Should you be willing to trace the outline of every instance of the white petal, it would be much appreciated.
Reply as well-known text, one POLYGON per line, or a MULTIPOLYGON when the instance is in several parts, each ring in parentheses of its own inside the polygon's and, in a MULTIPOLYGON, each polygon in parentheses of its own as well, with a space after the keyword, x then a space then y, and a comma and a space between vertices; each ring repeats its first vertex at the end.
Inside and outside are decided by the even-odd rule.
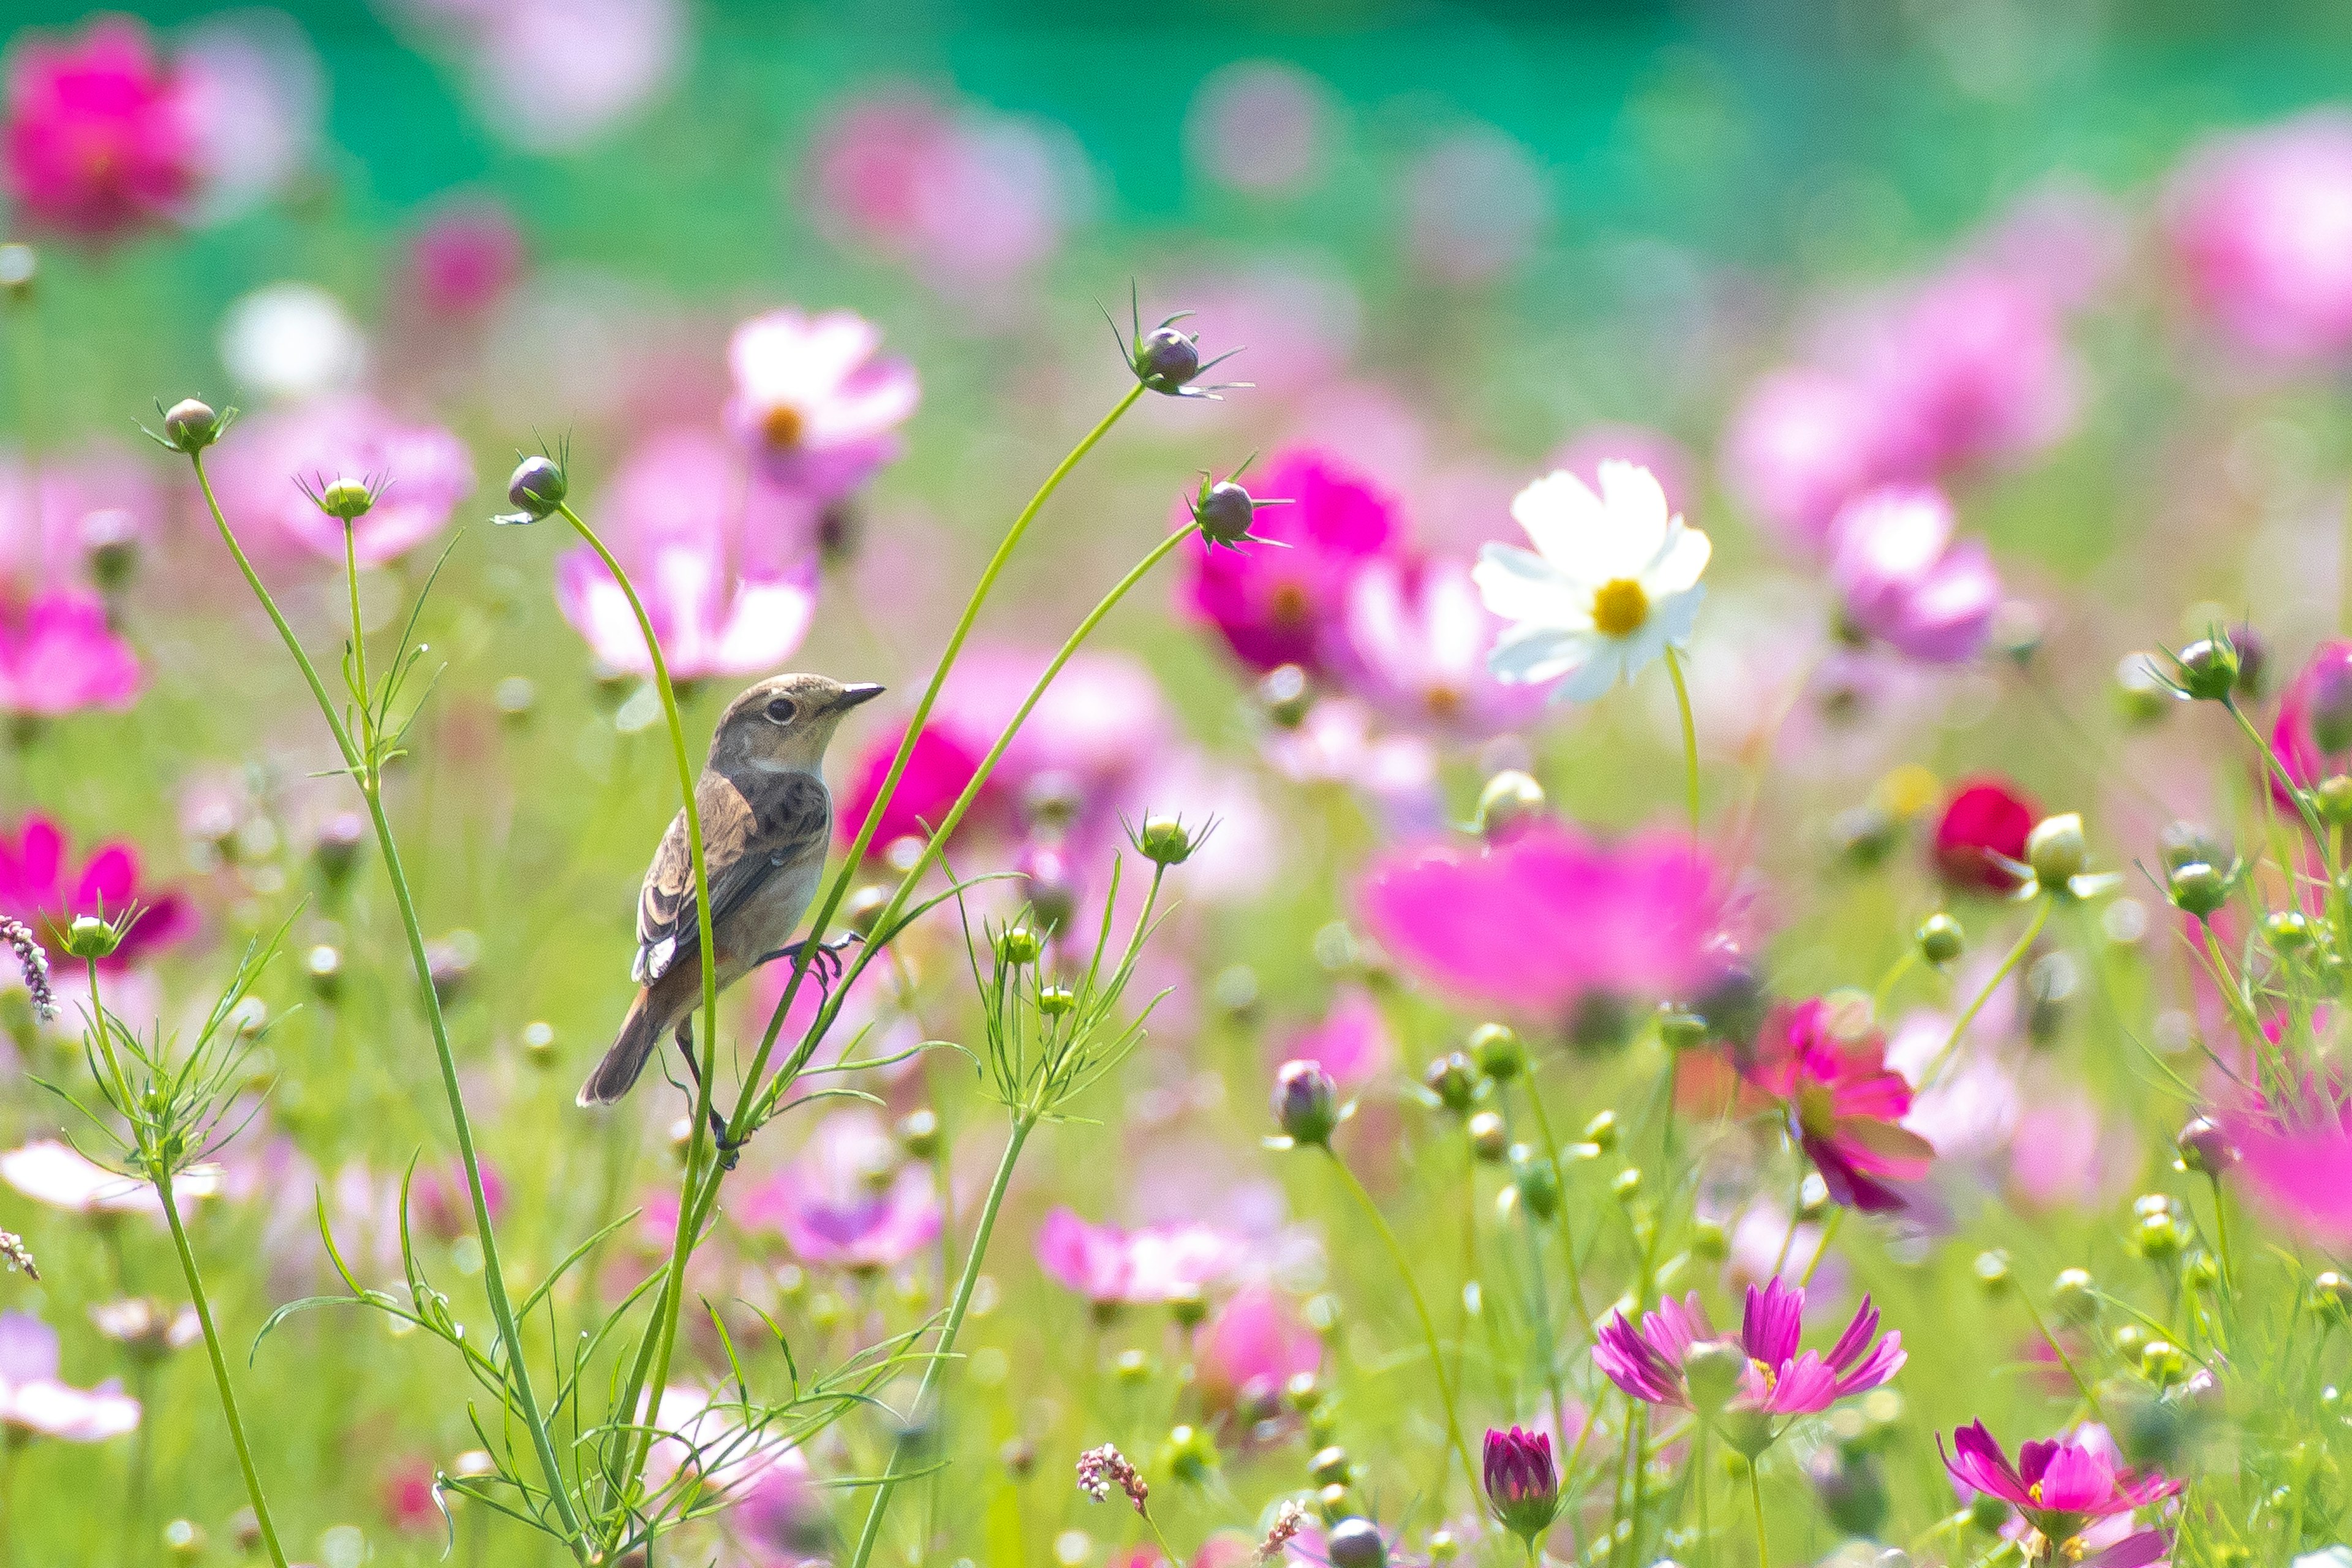
POLYGON ((1600 498, 1577 476, 1564 471, 1556 471, 1529 484, 1512 500, 1511 512, 1543 556, 1562 568, 1581 572, 1597 542, 1606 539, 1608 529, 1607 512, 1600 498))
POLYGON ((1557 626, 1589 623, 1590 594, 1544 558, 1513 546, 1486 543, 1471 573, 1488 611, 1507 621, 1535 621, 1557 626))
POLYGON ((1646 594, 1654 602, 1696 585, 1711 558, 1711 542, 1705 532, 1685 526, 1677 520, 1670 528, 1664 543, 1641 574, 1641 580, 1646 594))
POLYGON ((1594 632, 1522 624, 1503 633, 1487 657, 1487 669, 1500 681, 1522 684, 1539 683, 1581 667, 1597 654, 1602 640, 1594 632))
POLYGON ((1597 647, 1591 658, 1569 675, 1552 692, 1553 701, 1591 701, 1602 696, 1615 685, 1623 668, 1621 640, 1596 637, 1597 647))
POLYGON ((1598 476, 1608 517, 1614 563, 1611 575, 1632 575, 1659 553, 1670 532, 1671 514, 1665 496, 1656 478, 1648 468, 1621 460, 1607 460, 1599 464, 1598 476))
POLYGON ((1679 593, 1665 596, 1654 604, 1648 626, 1657 627, 1662 643, 1680 647, 1686 644, 1695 626, 1696 617, 1706 595, 1704 584, 1696 584, 1679 593))

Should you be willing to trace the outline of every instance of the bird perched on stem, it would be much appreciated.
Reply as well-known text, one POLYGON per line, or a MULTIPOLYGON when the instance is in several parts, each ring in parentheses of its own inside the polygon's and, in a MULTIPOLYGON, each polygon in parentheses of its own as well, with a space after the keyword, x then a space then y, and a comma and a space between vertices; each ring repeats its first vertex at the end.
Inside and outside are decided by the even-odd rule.
MULTIPOLYGON (((722 991, 761 964, 798 952, 792 939, 820 883, 832 834, 832 800, 821 771, 826 746, 844 715, 885 689, 875 684, 845 685, 822 676, 794 672, 754 684, 730 704, 718 724, 695 796, 704 837, 718 985, 722 991)), ((638 906, 638 947, 632 973, 641 988, 614 1042, 577 1096, 582 1107, 617 1101, 633 1087, 665 1034, 676 1029, 691 1073, 698 1071, 687 1030, 702 999, 698 921, 686 815, 681 809, 663 837, 644 880, 638 906)))

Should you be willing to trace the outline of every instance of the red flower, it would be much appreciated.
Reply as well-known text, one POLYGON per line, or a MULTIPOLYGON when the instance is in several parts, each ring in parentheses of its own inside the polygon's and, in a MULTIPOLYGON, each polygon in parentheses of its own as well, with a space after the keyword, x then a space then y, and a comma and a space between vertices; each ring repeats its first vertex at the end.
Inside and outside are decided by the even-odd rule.
POLYGON ((5 127, 0 127, 0 152, 7 186, 24 212, 46 226, 97 239, 117 238, 142 224, 170 222, 181 214, 198 184, 198 133, 181 78, 157 58, 144 26, 126 17, 102 17, 66 42, 34 41, 21 45, 6 74, 5 127))
POLYGON ((123 967, 187 935, 194 927, 194 913, 176 895, 142 890, 138 852, 125 842, 102 845, 78 870, 71 863, 68 837, 58 826, 42 816, 27 816, 15 834, 0 833, 0 912, 30 924, 53 954, 61 951, 63 931, 76 916, 102 914, 110 920, 135 905, 144 910, 104 966, 123 967))
POLYGON ((1936 828, 1933 851, 1939 874, 1954 887, 2000 895, 2011 893, 2023 884, 2023 876, 2001 861, 2023 862, 2029 835, 2039 816, 2032 804, 2001 778, 1985 777, 1969 781, 1949 800, 1936 828))
POLYGON ((1776 1009, 1767 1019, 1750 1053, 1737 1062, 1743 1078, 1784 1104, 1799 1143, 1819 1171, 1835 1202, 1867 1212, 1901 1208, 1904 1199, 1887 1182, 1915 1180, 1924 1175, 1935 1152, 1930 1144, 1898 1123, 1910 1108, 1912 1094, 1908 1081, 1885 1065, 1885 1037, 1874 1031, 1850 1042, 1832 1034, 1828 1004, 1818 998, 1776 1009))

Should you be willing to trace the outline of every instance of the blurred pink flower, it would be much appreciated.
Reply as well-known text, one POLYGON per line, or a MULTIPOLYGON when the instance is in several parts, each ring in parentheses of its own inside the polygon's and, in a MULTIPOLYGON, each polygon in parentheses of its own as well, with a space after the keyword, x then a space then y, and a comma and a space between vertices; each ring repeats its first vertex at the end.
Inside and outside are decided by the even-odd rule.
POLYGON ((1545 174, 1525 146, 1496 127, 1479 124, 1446 134, 1414 158, 1401 175, 1408 253, 1425 274, 1454 284, 1483 284, 1516 268, 1531 251, 1550 214, 1552 197, 1545 174))
POLYGON ((1438 758, 1431 743, 1416 735, 1377 733, 1370 710, 1353 699, 1339 697, 1315 701, 1297 726, 1269 728, 1261 743, 1267 764, 1285 778, 1301 785, 1335 786, 1362 794, 1377 803, 1395 831, 1433 832, 1442 819, 1442 799, 1438 787, 1438 758))
POLYGON ((1475 843, 1454 837, 1405 846, 1376 858, 1358 889, 1358 903, 1370 934, 1404 967, 1447 993, 1562 1019, 1588 996, 1618 1001, 1691 999, 1719 973, 1729 956, 1722 943, 1727 919, 1718 870, 1707 855, 1679 835, 1654 830, 1606 846, 1564 824, 1546 819, 1496 843, 1475 843))
POLYGON ((2070 311, 2089 306, 2131 259, 2133 216, 2121 201, 2075 178, 2060 174, 2040 183, 2012 203, 1969 243, 1968 253, 1983 264, 2039 292, 2056 309, 2070 311))
POLYGON ((1791 1134, 1820 1173, 1833 1202, 1869 1213, 1902 1208, 1905 1197, 1894 1184, 1915 1182, 1927 1173, 1935 1151, 1922 1137, 1901 1125, 1912 1104, 1910 1083, 1886 1065, 1885 1037, 1874 1029, 1857 1038, 1840 1037, 1827 1000, 1815 998, 1773 1008, 1749 1050, 1734 1054, 1741 1078, 1782 1104, 1791 1134))
POLYGON ((1241 1289, 1213 1314, 1198 1332, 1194 1353, 1201 1395, 1206 1410, 1252 1412, 1273 1408, 1290 1377, 1319 1369, 1323 1351, 1318 1338, 1281 1295, 1268 1286, 1252 1285, 1241 1289))
POLYGON ((902 359, 878 355, 882 334, 874 325, 845 310, 810 317, 786 308, 753 317, 737 328, 728 351, 734 388, 725 413, 729 426, 768 478, 821 505, 856 491, 901 450, 898 429, 915 411, 919 393, 915 371, 902 359))
POLYGON ((416 1454, 398 1461, 378 1486, 382 1510, 394 1529, 411 1533, 427 1533, 439 1529, 443 1518, 438 1500, 435 1496, 437 1468, 432 1458, 416 1454))
MULTIPOLYGON (((412 1226, 425 1236, 446 1242, 475 1233, 471 1195, 462 1162, 453 1160, 440 1163, 418 1164, 409 1182, 409 1215, 412 1226)), ((485 1200, 493 1219, 502 1216, 505 1208, 506 1183, 494 1165, 485 1158, 478 1162, 485 1200)))
POLYGON ((1198 1290, 1226 1278, 1242 1260, 1246 1244, 1213 1226, 1198 1223, 1151 1226, 1129 1231, 1111 1225, 1090 1225, 1067 1206, 1055 1206, 1041 1224, 1034 1245, 1039 1266, 1052 1278, 1099 1307, 1164 1304, 1181 1290, 1198 1290))
MULTIPOLYGON (((2315 786, 2339 760, 2352 752, 2352 640, 2329 639, 2319 646, 2281 695, 2271 734, 2271 747, 2284 769, 2299 787, 2315 786)), ((2294 804, 2273 769, 2263 767, 2264 781, 2280 805, 2294 804)))
MULTIPOLYGON (((1051 784, 1075 789, 1082 813, 1111 804, 1168 746, 1178 732, 1156 678, 1143 660, 1124 652, 1082 649, 1068 660, 1015 734, 993 777, 1017 795, 1051 784)), ((934 710, 932 723, 951 732, 980 755, 994 743, 1050 661, 1052 653, 1003 645, 971 647, 960 660, 934 710)))
POLYGON ((1395 1067, 1400 1052, 1381 1012, 1369 992, 1360 986, 1349 986, 1339 993, 1319 1024, 1288 1036, 1270 1058, 1276 1063, 1296 1059, 1313 1061, 1321 1066, 1342 1092, 1360 1089, 1395 1067))
POLYGON ((164 506, 160 488, 145 466, 116 450, 97 447, 68 461, 47 460, 32 466, 15 455, 0 458, 0 596, 12 585, 29 595, 48 588, 91 585, 98 561, 107 553, 150 544, 160 531, 164 506))
POLYGON ((5 124, 0 126, 0 158, 8 189, 23 214, 39 225, 94 240, 120 239, 142 226, 171 224, 184 216, 203 176, 195 126, 179 74, 157 56, 144 26, 128 17, 101 16, 68 40, 22 34, 7 65, 5 124))
POLYGON ((2083 1092, 2043 1084, 2029 1094, 2017 1118, 2011 1143, 2010 1181, 2013 1195, 2029 1209, 2073 1208, 2090 1212, 2131 1192, 2143 1164, 2140 1141, 2128 1119, 2107 1119, 2095 1100, 2083 1092))
MULTIPOLYGON (((160 1221, 164 1214, 161 1195, 153 1184, 100 1166, 63 1142, 41 1139, 0 1154, 0 1179, 26 1196, 62 1212, 83 1215, 141 1214, 160 1221)), ((218 1167, 195 1165, 173 1181, 174 1198, 185 1215, 195 1202, 218 1192, 221 1178, 218 1167)))
POLYGON ((1987 644, 2000 601, 2000 584, 1986 549, 1974 540, 1953 543, 1955 521, 1949 500, 1934 489, 1903 487, 1870 491, 1842 508, 1832 527, 1830 578, 1849 625, 1913 658, 1931 663, 1965 663, 1974 658, 1987 644))
POLYGON ((1213 180, 1237 189, 1266 195, 1291 193, 1308 184, 1321 169, 1332 116, 1328 91, 1318 79, 1293 65, 1271 60, 1248 60, 1227 65, 1210 74, 1196 91, 1186 116, 1186 141, 1192 159, 1213 180))
POLYGON ((2281 1109, 2260 1105, 2240 1109, 2219 1119, 2241 1154, 2239 1169, 2261 1204, 2293 1231, 2324 1247, 2341 1248, 2352 1244, 2352 1103, 2323 1103, 2315 1108, 2281 1109))
POLYGON ((144 910, 100 968, 119 971, 185 938, 195 930, 194 911, 177 893, 143 885, 140 855, 128 841, 105 842, 77 868, 65 830, 47 817, 33 814, 22 819, 14 832, 0 831, 0 911, 29 924, 53 953, 62 955, 62 933, 77 915, 102 915, 111 920, 134 906, 144 910))
POLYGON ((2163 223, 2193 304, 2225 335, 2254 353, 2289 361, 2335 355, 2352 346, 2352 114, 2323 109, 2256 130, 2211 138, 2194 149, 2168 183, 2163 204, 2163 223))
POLYGON ((801 1261, 814 1267, 856 1269, 891 1268, 935 1240, 942 1221, 930 1171, 918 1164, 898 1165, 895 1145, 875 1115, 861 1108, 833 1112, 818 1123, 806 1146, 791 1164, 742 1196, 736 1214, 744 1226, 776 1231, 801 1261))
POLYGON ((833 1541, 831 1514, 824 1491, 816 1484, 804 1452, 796 1447, 774 1455, 730 1489, 731 1506, 724 1519, 727 1532, 742 1550, 753 1568, 793 1568, 826 1560, 833 1541))
POLYGON ((688 16, 682 0, 388 0, 389 5, 446 33, 450 54, 467 67, 476 104, 485 119, 517 144, 543 153, 566 150, 591 140, 646 107, 671 81, 688 51, 688 16))
MULTIPOLYGON (((870 841, 869 853, 882 857, 901 840, 921 841, 937 829, 975 774, 986 745, 974 746, 946 727, 931 723, 916 741, 906 767, 870 841)), ((845 843, 853 841, 875 806, 905 732, 903 728, 874 735, 850 770, 850 778, 835 806, 836 833, 845 843)), ((966 828, 999 816, 1003 792, 992 774, 964 819, 966 828)))
MULTIPOLYGON (((818 564, 803 507, 793 497, 747 477, 740 456, 715 434, 675 428, 651 437, 625 459, 604 504, 603 537, 631 579, 660 640, 666 664, 675 680, 772 673, 799 647, 814 616, 818 564)), ((566 552, 556 563, 557 604, 606 670, 649 676, 652 666, 637 622, 619 585, 593 550, 584 544, 566 552)))
POLYGON ((429 315, 443 318, 476 318, 498 302, 522 275, 527 257, 521 230, 507 206, 493 198, 473 197, 452 202, 437 209, 408 241, 405 265, 410 288, 429 315))
POLYGON ((366 482, 388 481, 375 504, 352 528, 358 563, 371 567, 399 558, 441 531, 476 485, 471 458, 463 442, 443 426, 405 422, 364 394, 329 395, 248 417, 220 447, 207 468, 225 513, 233 525, 249 528, 258 520, 286 541, 326 560, 342 561, 345 525, 324 513, 304 490, 348 477, 366 482))
POLYGON ((1215 627, 1243 663, 1263 671, 1287 663, 1319 669, 1324 638, 1339 625, 1357 575, 1376 560, 1396 556, 1405 546, 1404 528, 1396 500, 1323 452, 1296 448, 1276 455, 1263 472, 1247 481, 1256 500, 1286 501, 1260 510, 1252 531, 1268 542, 1223 549, 1196 541, 1189 551, 1192 568, 1181 593, 1193 616, 1215 627))
POLYGON ((17 1432, 71 1442, 98 1442, 135 1431, 142 1416, 141 1404, 122 1392, 119 1381, 110 1379, 87 1391, 68 1385, 59 1376, 59 1344, 55 1331, 30 1313, 0 1310, 0 1426, 17 1432))
POLYGON ((325 70, 302 26, 282 11, 244 8, 210 16, 174 30, 177 71, 197 148, 196 163, 204 173, 194 221, 205 225, 228 220, 288 190, 312 168, 318 158, 325 111, 325 70))
POLYGON ((1808 366, 1772 372, 1749 389, 1732 416, 1725 442, 1724 463, 1729 487, 1780 532, 1783 542, 1809 553, 1822 547, 1836 512, 1853 497, 1902 475, 1888 409, 1868 391, 1843 375, 1808 366))
POLYGON ((135 649, 110 627, 103 600, 80 590, 60 589, 14 607, 0 596, 0 715, 50 717, 94 707, 121 710, 131 706, 144 682, 135 649))
POLYGON ((1911 443, 1910 462, 1924 475, 1940 475, 1969 465, 2015 459, 2048 446, 2069 429, 2076 414, 2078 376, 2057 310, 2033 286, 1984 266, 1963 263, 1934 277, 1900 301, 1878 327, 1865 373, 1872 395, 1896 409, 1911 443))
POLYGON ((1476 740, 1518 727, 1543 710, 1545 693, 1539 687, 1500 682, 1489 670, 1486 657, 1504 624, 1486 610, 1466 566, 1451 560, 1432 560, 1412 570, 1393 556, 1375 559, 1356 574, 1326 657, 1349 688, 1401 726, 1476 740))

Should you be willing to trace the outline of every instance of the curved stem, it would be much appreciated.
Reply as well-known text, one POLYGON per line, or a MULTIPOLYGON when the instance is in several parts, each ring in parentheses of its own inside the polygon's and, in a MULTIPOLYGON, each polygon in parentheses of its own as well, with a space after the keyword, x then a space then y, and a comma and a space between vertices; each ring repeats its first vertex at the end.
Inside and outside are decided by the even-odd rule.
POLYGON ((607 546, 567 502, 556 510, 599 557, 624 594, 644 639, 667 724, 681 795, 695 892, 702 997, 701 1054, 678 1215, 666 1280, 655 1304, 653 1319, 633 1363, 619 1408, 633 1433, 619 1480, 619 1500, 609 1544, 616 1544, 630 1518, 626 1501, 652 1449, 655 1422, 636 1420, 637 1405, 648 1384, 657 1391, 666 1385, 682 1307, 685 1271, 698 1234, 693 1205, 685 1199, 693 1191, 705 1157, 716 1071, 718 1036, 716 952, 704 837, 696 795, 696 772, 690 761, 674 688, 656 633, 633 584, 607 546))
POLYGON ((2038 900, 2034 916, 2015 945, 2011 948, 1998 969, 1956 1022, 1948 1038, 1921 1077, 1921 1085, 1932 1088, 1955 1052, 1969 1025, 2029 951, 2042 930, 2055 898, 2046 893, 2038 900))
POLYGON ((360 784, 408 942, 411 960, 435 1047, 473 1208, 477 1234, 482 1251, 484 1285, 520 1415, 529 1432, 569 1550, 583 1563, 587 1556, 572 1500, 533 1387, 508 1292, 462 1089, 418 920, 394 839, 370 768, 356 751, 313 664, 237 542, 217 502, 200 452, 189 454, 195 476, 217 531, 253 595, 264 608, 304 678, 354 781, 360 784))
POLYGON ((1686 803, 1695 846, 1701 830, 1700 780, 1694 713, 1680 655, 1673 646, 1665 647, 1665 658, 1678 706, 1685 764, 1686 803))
POLYGON ((1382 1239, 1402 1277, 1423 1331, 1446 1420, 1448 1435, 1475 1500, 1481 1485, 1478 1469, 1471 1457, 1461 1427, 1444 1360, 1433 1321, 1408 1258, 1379 1206, 1334 1147, 1326 1142, 1322 1147, 1382 1239))

